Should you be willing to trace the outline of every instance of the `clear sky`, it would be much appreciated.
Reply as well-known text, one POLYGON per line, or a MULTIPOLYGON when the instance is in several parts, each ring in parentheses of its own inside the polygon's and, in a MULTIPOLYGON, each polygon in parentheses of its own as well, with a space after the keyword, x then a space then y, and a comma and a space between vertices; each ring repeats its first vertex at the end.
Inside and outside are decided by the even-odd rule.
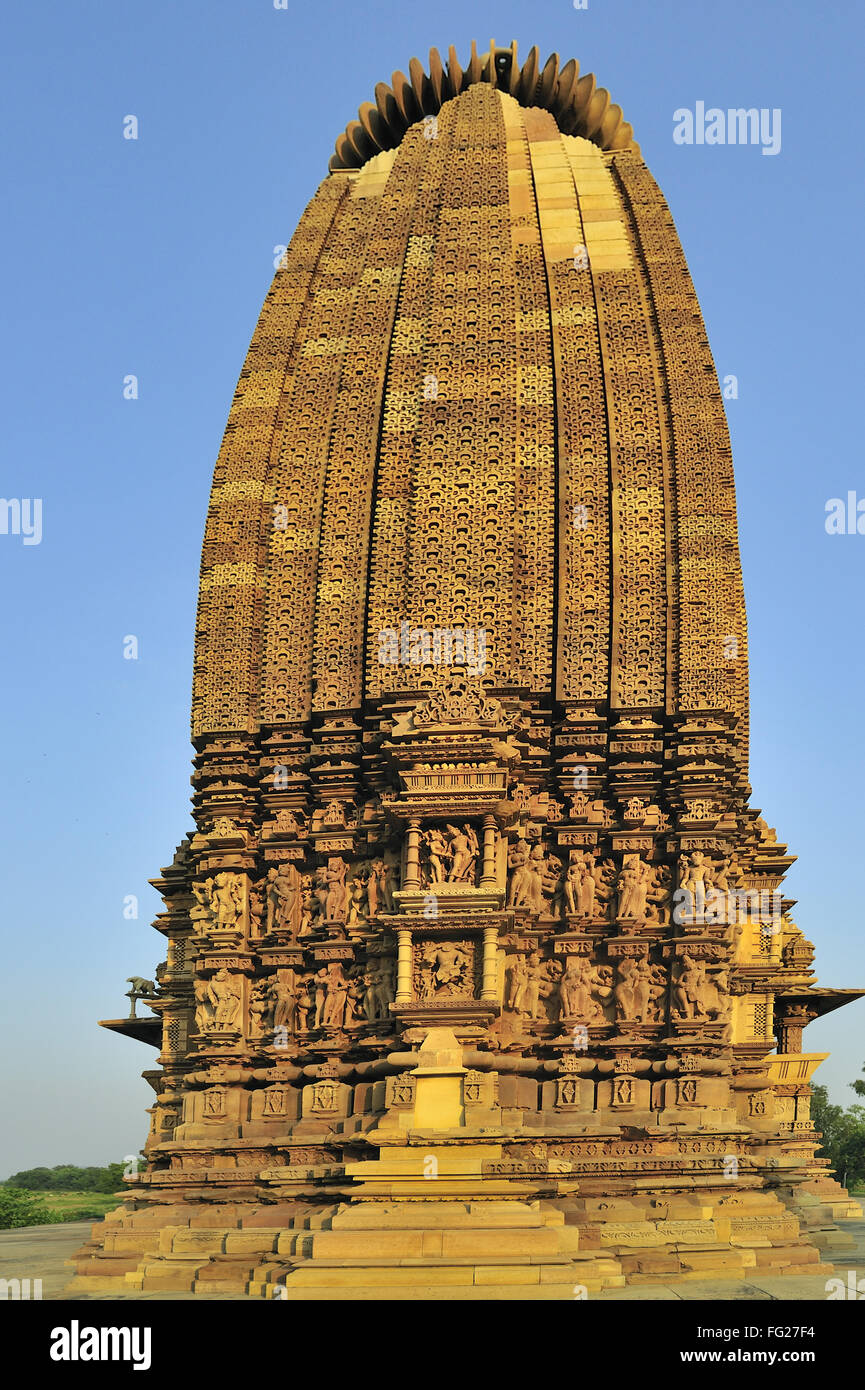
MULTIPOLYGON (((50 1, 6 10, 2 59, 3 241, 2 496, 43 499, 41 544, 0 534, 3 754, 3 1137, 0 1177, 24 1165, 112 1162, 141 1148, 151 1092, 139 1075, 156 1053, 95 1026, 126 1011, 125 977, 152 974, 164 944, 148 924, 161 905, 149 884, 190 825, 188 711, 199 551, 212 469, 239 370, 273 271, 273 247, 286 242, 325 171, 334 140, 377 84, 434 46, 467 56, 471 38, 575 56, 622 105, 678 223, 720 374, 738 377, 739 399, 729 401, 751 645, 754 801, 799 859, 786 881, 825 985, 865 986, 863 899, 863 535, 826 535, 826 500, 865 492, 861 430, 863 334, 861 92, 863 9, 857 4, 808 0, 594 0, 577 12, 570 0, 440 0, 434 5, 324 0, 277 10, 271 0, 50 1), (675 144, 673 111, 715 106, 781 109, 782 148, 675 144), (138 116, 139 140, 123 139, 124 116, 138 116), (139 897, 139 920, 123 918, 126 895, 139 897), (139 377, 138 400, 123 399, 126 375, 139 377), (125 637, 138 637, 139 660, 123 659, 125 637)), ((817 1076, 844 1105, 865 1061, 865 1001, 808 1028, 807 1049, 834 1053, 817 1076)))

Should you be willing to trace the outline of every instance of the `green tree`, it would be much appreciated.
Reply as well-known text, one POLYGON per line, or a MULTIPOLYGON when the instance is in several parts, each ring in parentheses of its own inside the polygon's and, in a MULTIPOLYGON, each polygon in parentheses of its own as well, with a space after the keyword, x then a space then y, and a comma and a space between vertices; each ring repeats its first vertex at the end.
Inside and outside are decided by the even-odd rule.
POLYGON ((865 1182, 865 1106, 854 1105, 847 1109, 829 1102, 827 1087, 815 1084, 811 1106, 811 1114, 815 1129, 823 1135, 818 1155, 829 1159, 837 1180, 846 1188, 854 1188, 865 1182))
POLYGON ((30 1191, 5 1185, 0 1185, 0 1229, 10 1229, 43 1224, 53 1224, 64 1220, 62 1216, 45 1208, 42 1199, 34 1197, 30 1191))
POLYGON ((125 1165, 121 1163, 110 1163, 106 1168, 99 1170, 99 1178, 96 1185, 95 1190, 101 1192, 113 1193, 123 1190, 123 1177, 125 1165))
POLYGON ((9 1185, 31 1191, 80 1192, 115 1192, 122 1187, 123 1164, 113 1163, 103 1167, 82 1167, 70 1164, 62 1164, 51 1168, 39 1167, 14 1173, 7 1181, 9 1185))

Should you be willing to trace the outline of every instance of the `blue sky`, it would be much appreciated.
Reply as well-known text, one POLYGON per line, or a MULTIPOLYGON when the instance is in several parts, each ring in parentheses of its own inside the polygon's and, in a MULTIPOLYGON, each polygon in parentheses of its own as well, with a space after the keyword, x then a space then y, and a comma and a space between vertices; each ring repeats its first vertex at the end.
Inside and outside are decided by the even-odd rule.
MULTIPOLYGON (((189 826, 188 706, 199 551, 212 469, 242 359, 273 272, 273 246, 286 242, 325 171, 335 138, 378 82, 430 49, 510 42, 579 59, 620 102, 678 223, 720 374, 738 376, 739 400, 729 401, 751 645, 754 802, 800 858, 787 879, 824 985, 865 985, 865 943, 861 919, 863 638, 861 618, 865 536, 825 534, 825 502, 853 490, 865 498, 861 437, 863 281, 859 257, 865 198, 859 135, 863 21, 858 5, 735 0, 711 7, 688 0, 593 0, 580 12, 568 0, 420 5, 321 3, 276 10, 271 0, 56 2, 8 11, 2 62, 4 347, 2 496, 44 499, 42 544, 0 535, 4 666, 2 807, 4 1112, 10 1121, 0 1156, 0 1176, 31 1163, 108 1162, 140 1149, 151 1092, 138 1075, 155 1053, 97 1028, 94 1020, 125 1012, 125 976, 151 973, 164 952, 149 923, 161 904, 148 884, 189 826), (756 147, 675 145, 672 112, 696 105, 782 109, 782 151, 768 158, 756 147), (138 141, 121 138, 126 114, 140 120, 138 141), (139 660, 123 660, 123 637, 138 637, 139 660), (125 375, 139 377, 139 399, 123 400, 125 375), (138 921, 122 916, 127 894, 140 898, 138 921)), ((808 1050, 834 1052, 817 1075, 845 1105, 865 1060, 865 1003, 857 1003, 807 1030, 808 1050)))

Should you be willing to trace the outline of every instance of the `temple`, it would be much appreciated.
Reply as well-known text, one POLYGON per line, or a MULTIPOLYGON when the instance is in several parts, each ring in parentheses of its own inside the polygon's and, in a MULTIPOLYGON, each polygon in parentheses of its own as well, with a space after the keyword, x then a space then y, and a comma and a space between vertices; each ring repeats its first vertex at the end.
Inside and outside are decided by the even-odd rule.
POLYGON ((195 830, 155 882, 166 906, 154 924, 166 941, 155 984, 131 978, 147 1016, 106 1023, 159 1048, 145 1166, 79 1256, 73 1289, 216 1292, 275 1298, 568 1299, 632 1282, 818 1271, 834 1220, 859 1210, 828 1173, 809 1114, 810 1079, 823 1056, 804 1051, 803 1027, 862 991, 819 988, 783 882, 793 859, 749 799, 746 629, 730 445, 716 372, 675 224, 618 106, 577 65, 493 45, 462 68, 453 50, 380 84, 346 131, 273 279, 243 368, 214 475, 202 557, 193 693, 195 830))

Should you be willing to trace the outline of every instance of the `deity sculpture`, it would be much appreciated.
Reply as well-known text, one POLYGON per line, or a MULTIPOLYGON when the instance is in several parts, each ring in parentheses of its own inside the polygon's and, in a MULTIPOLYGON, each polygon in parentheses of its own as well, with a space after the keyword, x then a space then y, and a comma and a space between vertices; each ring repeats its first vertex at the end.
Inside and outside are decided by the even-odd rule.
POLYGON ((427 852, 428 880, 430 885, 441 883, 445 881, 445 863, 449 850, 448 842, 442 831, 437 827, 433 826, 428 829, 423 837, 427 852))
POLYGON ((653 867, 647 863, 637 854, 630 854, 625 856, 618 880, 619 895, 618 902, 618 918, 641 920, 645 919, 648 892, 653 883, 654 873, 653 867))
POLYGON ((348 901, 347 926, 355 926, 362 920, 367 920, 368 912, 367 903, 368 879, 359 872, 351 879, 347 891, 348 901))
POLYGON ((325 901, 325 919, 328 923, 335 922, 341 922, 345 921, 347 898, 346 877, 348 866, 342 858, 335 857, 329 859, 325 875, 327 890, 325 901))
POLYGON ((580 852, 572 851, 564 883, 564 897, 566 910, 569 914, 588 919, 595 917, 598 886, 602 870, 596 865, 594 857, 589 851, 580 852))
POLYGON ((510 870, 510 877, 508 893, 508 907, 521 907, 527 904, 529 892, 529 874, 528 869, 530 850, 527 842, 523 839, 518 839, 511 848, 508 855, 508 863, 510 870))
POLYGON ((377 918, 380 903, 386 912, 392 911, 392 903, 388 902, 387 885, 387 867, 384 860, 380 857, 372 860, 369 869, 366 881, 367 903, 367 912, 368 918, 371 922, 377 918))
POLYGON ((266 905, 266 931, 269 933, 275 929, 288 929, 296 936, 300 931, 302 912, 301 879, 299 872, 294 864, 288 863, 271 869, 267 873, 266 905))
POLYGON ((624 956, 618 963, 618 979, 613 991, 618 1019, 627 1022, 649 1022, 657 1015, 656 1001, 664 992, 663 971, 649 963, 647 952, 640 960, 624 956))
POLYGON ((712 1017, 717 1018, 726 1012, 728 1007, 728 972, 725 966, 715 967, 710 977, 705 962, 694 959, 686 950, 679 959, 671 991, 673 1016, 680 1019, 697 1020, 712 1017))
POLYGON ((547 967, 537 952, 531 952, 527 957, 521 956, 516 958, 511 968, 510 999, 509 1007, 516 1013, 532 1019, 540 1018, 543 1011, 541 1001, 552 993, 554 987, 549 978, 547 967))
POLYGON ((331 962, 325 973, 325 996, 321 1014, 321 1026, 337 1029, 342 1028, 345 1018, 348 992, 350 987, 350 981, 346 978, 341 962, 331 962))
POLYGON ((254 1035, 259 1036, 267 1031, 272 1011, 272 1004, 269 981, 261 980, 255 985, 251 994, 249 1006, 250 1032, 254 1035))
POLYGON ((602 1009, 596 997, 597 992, 610 993, 603 986, 597 971, 585 957, 569 956, 566 961, 564 970, 557 984, 559 1017, 589 1021, 602 1018, 602 1009))
POLYGON ((236 1020, 240 1005, 240 981, 230 976, 225 967, 221 967, 210 981, 207 988, 207 997, 214 1010, 212 1022, 216 1026, 230 1027, 236 1020))
POLYGON ((508 970, 508 987, 504 1006, 509 1010, 515 1012, 520 1012, 528 981, 526 957, 522 954, 518 954, 512 957, 508 970))
POLYGON ((221 871, 216 874, 209 890, 209 905, 212 924, 218 930, 243 929, 247 925, 246 886, 245 876, 221 871))
POLYGON ((711 865, 701 851, 694 851, 689 855, 681 855, 679 862, 679 886, 687 895, 686 901, 691 912, 698 918, 702 917, 705 911, 707 892, 714 887, 711 865))
POLYGON ((364 988, 363 995, 363 1008, 366 1018, 370 1023, 389 1019, 389 1006, 393 999, 392 963, 388 961, 369 964, 363 976, 364 988))
POLYGON ((286 978, 282 979, 278 976, 274 977, 270 985, 269 992, 273 1005, 273 1028, 286 1028, 293 1031, 296 1008, 297 991, 294 971, 289 969, 286 973, 286 978))
POLYGON ((450 859, 450 867, 446 881, 453 883, 472 883, 479 848, 477 836, 472 826, 467 824, 460 828, 448 823, 447 828, 450 834, 447 851, 450 859))
POLYGON ((437 993, 450 994, 460 992, 468 982, 469 958, 465 951, 455 943, 446 940, 441 942, 428 944, 420 954, 419 963, 422 997, 431 997, 437 993))
POLYGON ((296 1024, 298 1033, 306 1033, 309 1026, 308 1022, 310 1013, 314 1007, 314 1000, 310 988, 308 979, 304 978, 300 983, 296 1003, 296 1024))

